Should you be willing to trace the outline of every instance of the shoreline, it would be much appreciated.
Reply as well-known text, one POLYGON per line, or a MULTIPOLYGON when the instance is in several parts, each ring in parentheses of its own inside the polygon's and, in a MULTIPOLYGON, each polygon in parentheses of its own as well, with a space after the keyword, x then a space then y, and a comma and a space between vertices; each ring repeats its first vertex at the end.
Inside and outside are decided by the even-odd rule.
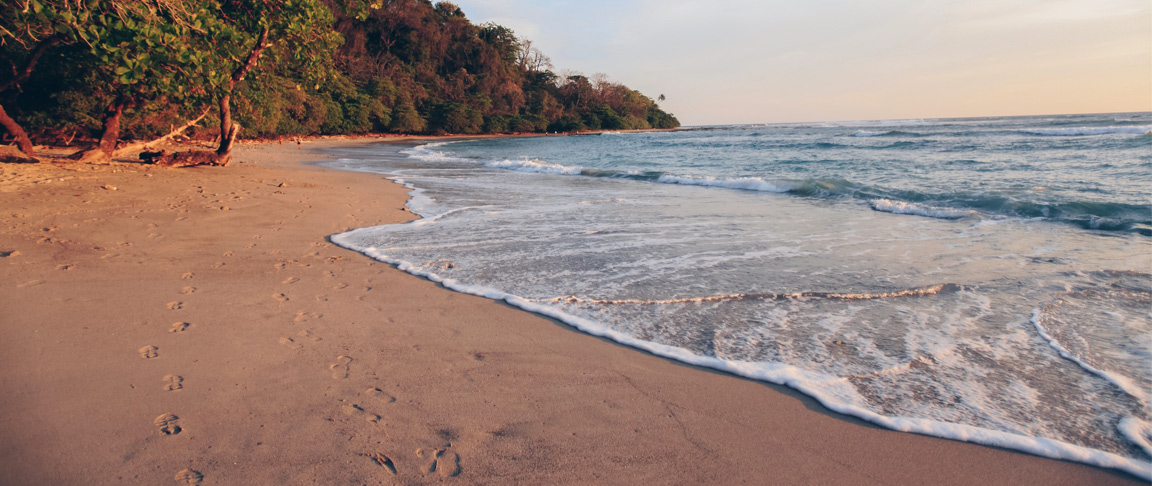
POLYGON ((0 400, 1 482, 70 484, 85 479, 99 483, 162 484, 188 469, 202 475, 204 484, 337 482, 631 484, 727 484, 771 478, 784 483, 1141 484, 1120 472, 994 448, 887 430, 828 411, 799 392, 657 357, 499 302, 458 293, 331 244, 326 238, 347 229, 407 221, 416 217, 403 209, 407 190, 379 175, 316 167, 306 163, 323 157, 309 149, 375 143, 379 138, 308 142, 303 149, 267 143, 239 145, 230 168, 163 169, 139 164, 0 166, 0 193, 6 230, 0 234, 0 262, 9 268, 0 279, 5 334, 11 339, 0 357, 0 385, 11 391, 0 400))

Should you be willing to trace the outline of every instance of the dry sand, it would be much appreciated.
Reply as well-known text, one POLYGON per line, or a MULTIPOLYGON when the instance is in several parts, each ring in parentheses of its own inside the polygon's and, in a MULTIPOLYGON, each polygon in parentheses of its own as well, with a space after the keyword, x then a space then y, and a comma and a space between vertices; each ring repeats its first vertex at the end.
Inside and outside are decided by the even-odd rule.
POLYGON ((561 324, 484 299, 457 294, 326 242, 326 236, 350 228, 409 220, 403 188, 375 175, 319 169, 298 162, 322 157, 309 150, 353 141, 304 144, 251 144, 238 147, 233 167, 166 169, 127 163, 99 166, 59 164, 0 165, 0 470, 2 485, 141 484, 854 484, 1138 484, 1131 477, 1110 471, 963 443, 884 430, 826 412, 812 400, 781 388, 671 362, 573 331, 561 324))

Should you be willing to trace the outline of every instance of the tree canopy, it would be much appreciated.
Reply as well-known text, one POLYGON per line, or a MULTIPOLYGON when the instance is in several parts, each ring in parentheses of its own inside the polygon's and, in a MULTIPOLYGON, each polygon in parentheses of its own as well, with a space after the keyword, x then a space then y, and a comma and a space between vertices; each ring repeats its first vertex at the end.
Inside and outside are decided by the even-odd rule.
POLYGON ((47 144, 76 137, 101 140, 98 148, 110 154, 118 139, 155 137, 211 108, 217 115, 196 135, 221 139, 220 153, 227 152, 227 142, 242 125, 246 136, 262 137, 380 132, 409 133, 484 133, 665 128, 678 127, 678 121, 645 95, 600 75, 556 74, 549 58, 526 39, 495 23, 474 25, 459 7, 446 1, 404 0, 15 0, 0 8, 0 126, 30 154, 32 138, 47 144))

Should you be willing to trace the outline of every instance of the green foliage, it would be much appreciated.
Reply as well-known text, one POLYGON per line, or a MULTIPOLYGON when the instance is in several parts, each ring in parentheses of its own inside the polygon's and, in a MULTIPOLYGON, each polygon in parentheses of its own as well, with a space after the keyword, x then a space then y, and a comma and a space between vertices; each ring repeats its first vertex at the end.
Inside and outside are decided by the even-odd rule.
POLYGON ((412 103, 405 100, 400 103, 395 110, 391 121, 389 125, 389 130, 398 133, 420 133, 424 132, 427 126, 427 122, 416 110, 412 103))
POLYGON ((550 132, 569 132, 585 130, 588 128, 586 126, 578 117, 567 115, 551 123, 546 129, 550 132))
POLYGON ((0 54, 16 66, 46 39, 55 39, 32 77, 1 99, 12 115, 42 137, 75 130, 85 136, 98 128, 102 109, 119 96, 130 99, 122 124, 123 133, 135 137, 153 136, 217 102, 224 93, 233 93, 234 117, 245 127, 244 136, 271 137, 283 135, 361 133, 388 131, 398 133, 493 133, 673 128, 680 123, 643 94, 597 76, 558 76, 548 69, 547 59, 508 28, 492 23, 472 25, 458 6, 448 2, 377 0, 174 0, 141 2, 137 0, 19 0, 0 7, 0 54), (267 49, 256 49, 257 38, 267 28, 267 49), (251 71, 242 70, 251 53, 259 52, 251 71), (530 67, 523 56, 535 56, 536 63, 530 67))

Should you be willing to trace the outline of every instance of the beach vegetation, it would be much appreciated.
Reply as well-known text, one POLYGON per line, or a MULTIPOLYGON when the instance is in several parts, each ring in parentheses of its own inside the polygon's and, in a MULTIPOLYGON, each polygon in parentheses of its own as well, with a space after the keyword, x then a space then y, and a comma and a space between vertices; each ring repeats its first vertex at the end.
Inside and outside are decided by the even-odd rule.
POLYGON ((186 135, 218 141, 217 152, 223 158, 242 127, 249 138, 323 134, 402 133, 489 133, 674 128, 680 123, 646 96, 600 74, 589 77, 569 71, 555 72, 551 60, 531 42, 497 23, 473 24, 456 4, 426 0, 384 1, 295 0, 280 2, 260 0, 15 0, 0 8, 0 121, 4 136, 31 155, 34 143, 86 142, 92 148, 86 152, 106 157, 123 148, 119 140, 177 136, 176 127, 187 128, 186 135))

